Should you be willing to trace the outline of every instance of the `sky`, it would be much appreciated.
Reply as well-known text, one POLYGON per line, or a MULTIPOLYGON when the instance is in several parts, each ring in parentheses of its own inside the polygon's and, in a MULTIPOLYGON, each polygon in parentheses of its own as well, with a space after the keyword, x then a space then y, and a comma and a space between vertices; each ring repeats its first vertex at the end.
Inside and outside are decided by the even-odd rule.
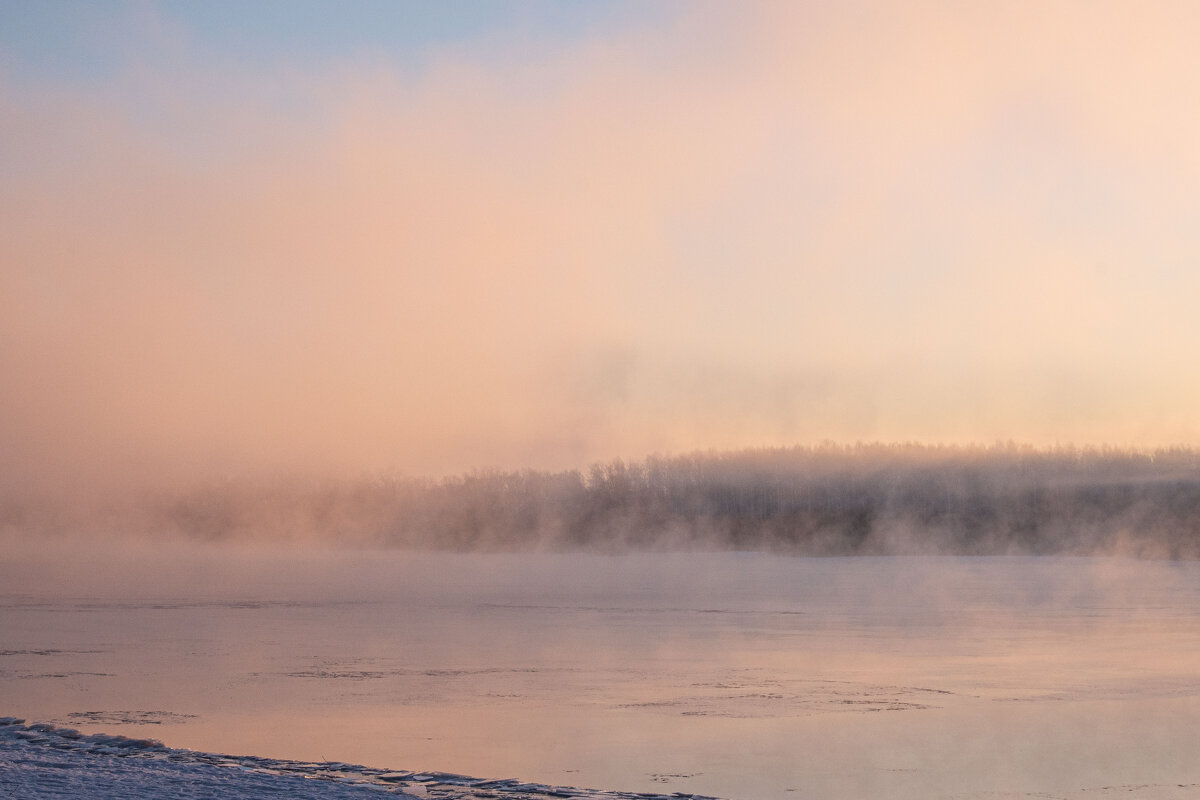
POLYGON ((0 0, 0 483, 8 488, 124 484, 268 471, 439 475, 477 468, 574 468, 599 460, 703 449, 862 441, 1200 446, 1200 112, 1200 5, 1188 2, 510 2, 85 2, 0 0))

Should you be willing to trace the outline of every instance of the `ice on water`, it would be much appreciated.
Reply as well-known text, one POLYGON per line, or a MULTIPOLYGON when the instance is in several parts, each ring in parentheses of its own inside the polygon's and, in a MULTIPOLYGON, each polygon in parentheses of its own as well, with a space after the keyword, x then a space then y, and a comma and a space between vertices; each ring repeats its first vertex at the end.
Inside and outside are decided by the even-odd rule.
MULTIPOLYGON (((1200 723, 1200 563, 1087 558, 794 558, 742 553, 641 554, 624 556, 270 552, 236 555, 217 549, 183 554, 121 553, 99 569, 96 557, 0 562, 0 712, 95 734, 159 740, 200 753, 250 753, 301 773, 331 761, 378 766, 367 785, 427 797, 467 791, 454 775, 522 779, 511 791, 563 786, 760 800, 1017 796, 1031 792, 1100 797, 1113 786, 1140 786, 1138 796, 1200 796, 1194 734, 1200 723)), ((33 762, 96 757, 144 762, 96 749, 115 744, 49 747, 50 729, 4 739, 33 762)), ((205 766, 252 763, 218 756, 205 766)), ((497 792, 505 786, 474 784, 472 792, 497 792)), ((159 752, 125 746, 120 754, 159 752)))

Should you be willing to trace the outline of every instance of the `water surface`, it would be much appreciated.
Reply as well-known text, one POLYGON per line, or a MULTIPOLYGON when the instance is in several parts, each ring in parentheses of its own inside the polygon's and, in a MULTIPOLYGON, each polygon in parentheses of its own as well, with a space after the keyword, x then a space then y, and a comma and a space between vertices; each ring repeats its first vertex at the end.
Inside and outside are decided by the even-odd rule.
POLYGON ((758 554, 488 555, 242 550, 215 548, 9 554, 0 567, 0 713, 159 739, 177 747, 308 760, 330 760, 628 790, 698 793, 756 800, 805 797, 852 798, 982 797, 992 792, 1070 792, 1116 786, 1200 784, 1194 736, 1200 725, 1200 566, 1196 563, 1062 558, 795 558, 758 554))

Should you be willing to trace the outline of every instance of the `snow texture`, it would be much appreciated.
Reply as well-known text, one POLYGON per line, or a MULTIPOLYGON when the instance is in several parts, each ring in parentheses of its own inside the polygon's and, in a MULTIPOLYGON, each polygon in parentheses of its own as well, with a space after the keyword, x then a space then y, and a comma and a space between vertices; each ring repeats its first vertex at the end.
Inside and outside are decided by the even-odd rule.
POLYGON ((412 800, 549 800, 553 798, 577 798, 581 800, 714 800, 696 795, 607 792, 505 780, 480 780, 462 775, 393 771, 337 762, 312 763, 246 756, 232 756, 168 748, 158 741, 103 734, 84 735, 75 730, 42 723, 26 725, 22 719, 0 716, 0 798, 16 800, 42 800, 46 798, 86 798, 90 800, 125 800, 129 798, 161 798, 165 800, 202 800, 285 797, 299 800, 361 800, 386 794, 412 800))

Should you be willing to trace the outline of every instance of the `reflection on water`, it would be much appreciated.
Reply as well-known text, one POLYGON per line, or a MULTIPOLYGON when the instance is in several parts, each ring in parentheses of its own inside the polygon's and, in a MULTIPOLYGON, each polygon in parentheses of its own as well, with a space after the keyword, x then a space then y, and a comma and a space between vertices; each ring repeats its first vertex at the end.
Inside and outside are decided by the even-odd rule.
POLYGON ((0 712, 96 730, 151 736, 180 747, 647 791, 694 792, 739 798, 984 796, 994 792, 1074 792, 1133 783, 1195 792, 1194 732, 1200 724, 1200 564, 1097 559, 943 558, 802 559, 755 554, 555 555, 446 555, 387 553, 275 553, 217 550, 13 556, 0 565, 0 712))

